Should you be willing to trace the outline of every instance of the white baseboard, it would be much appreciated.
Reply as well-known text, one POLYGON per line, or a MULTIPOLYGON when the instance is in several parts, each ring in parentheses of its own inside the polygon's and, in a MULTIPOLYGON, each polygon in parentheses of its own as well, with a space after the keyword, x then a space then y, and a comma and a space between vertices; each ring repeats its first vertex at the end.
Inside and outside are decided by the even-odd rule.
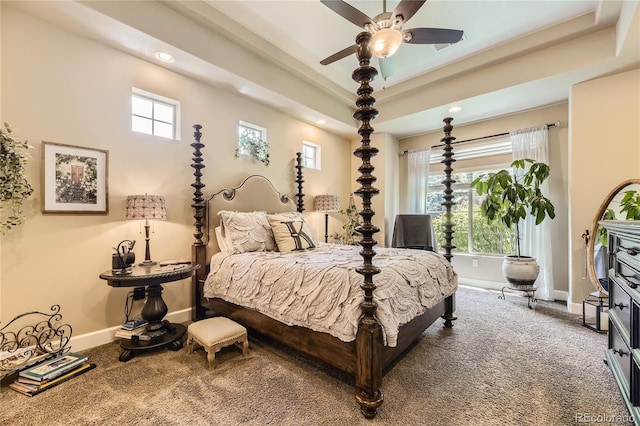
MULTIPOLYGON (((506 283, 500 282, 480 280, 466 277, 459 277, 459 284, 474 287, 499 291, 507 285, 506 283)), ((554 293, 554 300, 564 301, 568 301, 568 292, 555 290, 554 293)), ((577 305, 580 307, 580 314, 582 311, 581 305, 577 305)))
MULTIPOLYGON (((109 328, 76 336, 72 336, 70 343, 72 351, 76 352, 85 350, 102 345, 110 343, 116 340, 115 333, 120 327, 119 326, 109 328)), ((192 308, 187 308, 180 311, 172 312, 166 315, 165 319, 175 323, 183 323, 192 319, 192 308)))

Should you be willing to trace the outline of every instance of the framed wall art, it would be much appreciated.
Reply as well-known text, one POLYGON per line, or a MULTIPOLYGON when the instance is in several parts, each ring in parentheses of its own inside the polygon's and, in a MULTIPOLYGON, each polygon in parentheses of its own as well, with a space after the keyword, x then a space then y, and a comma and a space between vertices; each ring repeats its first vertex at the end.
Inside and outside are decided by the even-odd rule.
POLYGON ((43 192, 42 196, 43 204, 42 213, 106 214, 108 211, 108 151, 43 141, 43 192))

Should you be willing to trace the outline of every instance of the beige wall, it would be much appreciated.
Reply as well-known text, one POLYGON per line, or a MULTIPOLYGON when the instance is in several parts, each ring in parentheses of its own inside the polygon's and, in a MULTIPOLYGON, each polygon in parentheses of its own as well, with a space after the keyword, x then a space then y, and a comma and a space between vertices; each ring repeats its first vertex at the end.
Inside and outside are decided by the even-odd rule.
POLYGON ((640 68, 627 72, 578 84, 572 88, 570 98, 570 139, 569 152, 570 160, 568 190, 570 202, 570 301, 578 305, 588 293, 595 290, 588 278, 583 279, 584 261, 585 257, 581 236, 584 231, 590 228, 599 207, 611 190, 618 184, 627 179, 640 177, 640 68))
MULTIPOLYGON (((73 326, 74 336, 101 330, 124 322, 123 307, 128 289, 110 287, 97 276, 109 268, 113 247, 122 239, 137 239, 136 258, 144 259, 144 242, 139 223, 124 221, 124 199, 129 194, 146 193, 166 196, 169 220, 155 223, 151 241, 151 256, 154 260, 189 257, 192 238, 192 148, 192 123, 203 124, 205 192, 238 183, 246 174, 261 173, 271 178, 277 186, 293 193, 294 157, 304 139, 322 146, 322 171, 307 170, 305 176, 306 208, 312 209, 312 195, 328 192, 338 194, 346 200, 351 189, 349 141, 244 98, 206 85, 89 40, 58 29, 9 7, 2 6, 1 98, 2 118, 16 128, 16 134, 28 140, 33 147, 27 173, 35 192, 26 205, 28 222, 2 237, 0 285, 0 321, 4 324, 19 313, 35 310, 47 311, 52 304, 61 304, 63 320, 73 326), (41 210, 41 144, 42 140, 109 150, 109 213, 105 215, 42 215, 41 210), (132 86, 181 101, 181 141, 166 140, 130 132, 130 98, 132 86), (247 121, 267 128, 271 151, 270 167, 234 157, 238 120, 247 121)), ((171 312, 190 308, 190 286, 187 280, 165 285, 164 298, 171 312)), ((307 215, 318 238, 324 235, 324 222, 320 214, 311 212, 307 215)), ((337 218, 332 218, 330 233, 339 229, 337 218)))
MULTIPOLYGON (((568 105, 564 103, 548 107, 471 124, 457 126, 454 118, 452 135, 459 141, 487 135, 492 135, 519 129, 560 121, 562 126, 549 128, 549 150, 551 174, 549 179, 550 191, 549 197, 553 202, 556 209, 556 217, 551 223, 554 238, 553 253, 554 260, 553 271, 556 291, 568 292, 567 246, 568 234, 568 204, 567 199, 568 159, 567 155, 568 137, 568 105)), ((506 281, 501 271, 502 256, 476 256, 459 254, 453 257, 452 261, 462 281, 467 283, 488 286, 501 287, 506 281), (478 261, 478 267, 471 266, 474 259, 478 261)), ((445 132, 439 131, 400 140, 400 151, 424 148, 440 144, 445 132)), ((400 181, 406 182, 407 168, 407 155, 400 157, 400 181)), ((406 185, 400 185, 400 206, 407 206, 406 185)), ((478 166, 471 162, 454 162, 453 168, 478 166)), ((499 158, 504 162, 510 162, 510 158, 499 158)))

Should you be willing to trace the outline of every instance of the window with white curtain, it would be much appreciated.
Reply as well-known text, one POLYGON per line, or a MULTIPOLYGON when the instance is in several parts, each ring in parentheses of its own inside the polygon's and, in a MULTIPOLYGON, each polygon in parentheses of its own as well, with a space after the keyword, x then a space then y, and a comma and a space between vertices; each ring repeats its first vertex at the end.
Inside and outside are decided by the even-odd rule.
MULTIPOLYGON (((452 208, 452 219, 454 223, 454 239, 452 243, 456 247, 453 251, 459 253, 484 254, 508 254, 513 252, 514 239, 513 233, 499 224, 489 225, 481 214, 479 206, 484 198, 477 195, 474 189, 470 187, 470 183, 480 175, 498 171, 500 169, 509 167, 510 163, 496 159, 511 153, 511 142, 507 136, 480 141, 464 143, 454 148, 454 159, 463 160, 484 159, 485 166, 477 166, 467 169, 455 167, 461 163, 454 163, 454 171, 451 178, 456 181, 452 185, 455 204, 452 208)), ((410 195, 410 203, 424 203, 424 212, 432 215, 435 232, 439 247, 444 245, 444 208, 441 204, 444 200, 443 193, 445 187, 443 183, 445 176, 443 172, 429 173, 426 184, 425 199, 420 202, 420 196, 410 195)), ((442 160, 442 150, 432 149, 429 164, 439 164, 442 160)))

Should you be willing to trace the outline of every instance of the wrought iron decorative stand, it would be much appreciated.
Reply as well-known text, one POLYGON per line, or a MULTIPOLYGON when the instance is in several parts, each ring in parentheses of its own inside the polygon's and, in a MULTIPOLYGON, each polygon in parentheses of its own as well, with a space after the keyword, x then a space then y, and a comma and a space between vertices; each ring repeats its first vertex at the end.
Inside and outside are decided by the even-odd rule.
POLYGON ((46 313, 35 311, 24 313, 15 317, 0 329, 0 380, 37 362, 53 356, 65 353, 70 349, 69 344, 73 328, 68 324, 61 324, 62 316, 60 312, 60 304, 51 306, 51 313, 46 313), (11 325, 17 326, 17 331, 8 330, 11 325))
POLYGON ((498 296, 499 299, 506 300, 504 290, 507 289, 515 291, 524 293, 528 300, 527 303, 528 308, 531 309, 531 302, 537 302, 537 299, 535 297, 535 292, 538 288, 532 285, 525 286, 516 287, 508 286, 504 286, 501 291, 501 295, 498 296))

